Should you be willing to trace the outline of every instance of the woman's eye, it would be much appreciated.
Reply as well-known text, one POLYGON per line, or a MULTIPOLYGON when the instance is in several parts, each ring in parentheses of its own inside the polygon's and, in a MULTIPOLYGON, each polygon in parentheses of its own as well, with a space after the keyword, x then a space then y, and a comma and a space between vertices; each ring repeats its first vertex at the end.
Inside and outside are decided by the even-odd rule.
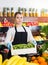
POLYGON ((22 20, 22 17, 21 18, 22 20))
POLYGON ((22 17, 16 17, 16 19, 22 19, 22 17))
POLYGON ((19 18, 18 16, 17 19, 19 18))

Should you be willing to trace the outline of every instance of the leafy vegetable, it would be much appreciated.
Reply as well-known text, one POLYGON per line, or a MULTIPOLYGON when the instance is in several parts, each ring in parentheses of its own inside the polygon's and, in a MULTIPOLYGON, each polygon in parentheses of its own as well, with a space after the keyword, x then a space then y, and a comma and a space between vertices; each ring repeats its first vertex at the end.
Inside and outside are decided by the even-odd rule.
POLYGON ((48 49, 48 42, 47 42, 43 44, 42 45, 38 50, 38 51, 40 54, 44 52, 44 51, 48 49))
POLYGON ((44 34, 48 35, 48 25, 46 26, 41 26, 41 30, 39 31, 46 33, 44 34))
POLYGON ((27 43, 29 44, 19 44, 13 45, 13 49, 21 49, 30 48, 35 47, 35 45, 31 43, 27 43))

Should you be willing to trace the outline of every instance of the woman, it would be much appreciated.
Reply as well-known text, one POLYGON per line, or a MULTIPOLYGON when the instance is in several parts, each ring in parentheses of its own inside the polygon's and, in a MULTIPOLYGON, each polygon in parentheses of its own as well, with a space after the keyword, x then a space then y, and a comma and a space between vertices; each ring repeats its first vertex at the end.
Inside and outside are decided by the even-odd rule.
POLYGON ((14 16, 14 19, 15 27, 10 28, 7 33, 7 35, 5 41, 6 44, 9 49, 10 49, 11 43, 13 45, 21 43, 23 43, 28 44, 26 43, 31 42, 35 44, 36 44, 36 42, 33 37, 31 31, 28 27, 22 26, 23 19, 23 15, 19 12, 16 12, 14 16))

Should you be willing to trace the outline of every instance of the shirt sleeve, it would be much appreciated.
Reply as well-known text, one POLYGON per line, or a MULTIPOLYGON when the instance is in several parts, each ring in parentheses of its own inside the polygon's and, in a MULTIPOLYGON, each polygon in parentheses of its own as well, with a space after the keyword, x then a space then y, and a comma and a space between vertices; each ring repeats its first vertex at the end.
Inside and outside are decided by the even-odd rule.
POLYGON ((5 41, 5 45, 8 43, 12 43, 14 35, 13 33, 16 32, 12 29, 9 29, 6 36, 5 41))
POLYGON ((27 35, 28 33, 27 38, 27 42, 32 42, 33 44, 37 44, 34 38, 30 29, 28 27, 27 31, 27 35))

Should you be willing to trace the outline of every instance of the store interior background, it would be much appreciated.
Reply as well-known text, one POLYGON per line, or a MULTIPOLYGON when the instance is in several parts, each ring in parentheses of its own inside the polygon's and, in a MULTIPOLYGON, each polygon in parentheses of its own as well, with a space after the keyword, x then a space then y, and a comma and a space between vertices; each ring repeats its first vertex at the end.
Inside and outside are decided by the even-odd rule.
MULTIPOLYGON (((14 12, 18 11, 18 7, 21 7, 21 8, 26 8, 28 12, 29 11, 29 8, 34 8, 36 10, 37 9, 38 11, 37 12, 38 12, 38 16, 40 16, 41 9, 47 9, 47 13, 48 13, 48 0, 0 0, 0 11, 3 12, 3 9, 4 7, 7 7, 11 9, 12 6, 14 8, 14 12)), ((44 19, 44 16, 43 19, 44 19, 43 21, 45 20, 45 22, 46 24, 43 25, 44 22, 42 23, 40 25, 41 25, 41 27, 39 26, 39 24, 37 26, 36 25, 34 26, 34 23, 33 26, 30 26, 30 28, 36 41, 37 41, 37 44, 39 46, 38 49, 40 48, 43 43, 45 43, 48 44, 48 27, 45 26, 46 29, 44 30, 43 31, 45 31, 43 33, 46 32, 47 34, 44 34, 44 36, 42 37, 42 34, 41 33, 42 33, 42 31, 40 32, 40 30, 42 26, 42 24, 43 26, 46 25, 48 26, 48 17, 47 17, 44 19), (47 23, 46 22, 47 21, 47 23), (37 32, 39 32, 37 33, 37 32), (47 20, 46 20, 47 19, 47 20), (46 30, 47 29, 47 30, 46 30), (37 30, 37 31, 36 31, 37 30)), ((34 22, 37 22, 35 21, 36 19, 35 20, 33 19, 34 17, 33 17, 31 22, 33 21, 34 22)), ((46 45, 47 47, 46 46, 47 50, 48 50, 48 45, 46 45)), ((4 35, 2 39, 5 40, 4 35)), ((40 55, 42 52, 40 53, 40 50, 37 51, 39 52, 40 55)), ((43 50, 45 49, 43 47, 41 48, 43 50)), ((25 21, 25 23, 29 21, 25 21)), ((2 31, 3 31, 3 28, 2 31)), ((6 30, 4 29, 6 31, 6 30)), ((38 17, 37 17, 38 18, 38 17)), ((42 18, 42 17, 41 17, 42 18)), ((1 19, 1 18, 0 18, 1 19)), ((37 21, 38 22, 38 21, 37 21)), ((40 21, 39 22, 40 22, 40 21)), ((41 21, 42 22, 42 21, 41 21)), ((3 27, 4 28, 4 27, 3 27)), ((3 42, 4 43, 4 42, 3 42)), ((44 45, 45 46, 45 45, 44 45)), ((48 52, 48 51, 47 51, 48 52)), ((47 54, 48 54, 48 53, 47 54)), ((47 59, 48 59, 48 58, 47 59)))
POLYGON ((14 7, 14 12, 16 12, 19 6, 20 7, 27 8, 28 11, 29 8, 33 8, 38 9, 39 16, 40 14, 40 10, 43 8, 47 9, 48 7, 48 0, 0 0, 0 9, 1 11, 3 7, 10 7, 8 8, 13 7, 14 7))
MULTIPOLYGON (((40 16, 40 12, 42 8, 43 10, 43 8, 48 10, 48 0, 0 0, 0 10, 3 11, 3 7, 7 7, 11 8, 12 6, 14 8, 14 12, 16 12, 18 9, 18 7, 24 8, 28 9, 26 10, 29 11, 29 8, 33 8, 37 9, 39 14, 37 15, 40 16)), ((35 29, 36 31, 36 27, 30 27, 30 29, 35 29)))
MULTIPOLYGON (((10 8, 13 7, 14 8, 14 12, 18 11, 18 7, 24 8, 28 9, 26 10, 29 11, 29 8, 34 8, 36 11, 36 8, 39 14, 38 14, 40 17, 40 12, 42 8, 43 10, 43 8, 48 10, 48 0, 0 0, 0 11, 3 11, 3 8, 6 7, 10 8)), ((32 30, 40 29, 40 27, 34 26, 30 27, 31 31, 32 30)), ((33 20, 32 19, 32 21, 33 21, 33 20)))

